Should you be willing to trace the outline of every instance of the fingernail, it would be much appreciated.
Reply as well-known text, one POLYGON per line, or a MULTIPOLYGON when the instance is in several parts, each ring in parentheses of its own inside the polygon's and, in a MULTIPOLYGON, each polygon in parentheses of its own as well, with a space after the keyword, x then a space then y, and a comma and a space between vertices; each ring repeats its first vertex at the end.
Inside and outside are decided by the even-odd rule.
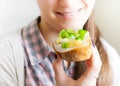
POLYGON ((55 52, 50 52, 48 55, 49 60, 52 62, 56 59, 57 59, 57 56, 55 52))
POLYGON ((55 52, 51 52, 51 53, 56 60, 57 58, 57 56, 55 52))
POLYGON ((92 38, 91 41, 94 48, 95 46, 95 44, 92 38))

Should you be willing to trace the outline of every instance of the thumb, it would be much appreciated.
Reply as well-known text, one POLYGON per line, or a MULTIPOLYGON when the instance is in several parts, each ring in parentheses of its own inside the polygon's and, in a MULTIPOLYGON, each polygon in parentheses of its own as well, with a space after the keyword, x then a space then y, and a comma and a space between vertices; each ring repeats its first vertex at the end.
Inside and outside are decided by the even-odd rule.
POLYGON ((75 81, 71 78, 68 76, 67 75, 64 70, 63 68, 62 61, 62 60, 59 55, 57 55, 57 59, 54 60, 52 64, 53 66, 53 68, 55 72, 55 74, 56 86, 76 86, 75 83, 75 81), (71 83, 66 83, 69 81, 71 83))
POLYGON ((59 54, 57 54, 57 58, 53 61, 52 66, 53 64, 53 68, 55 72, 55 76, 56 78, 60 78, 60 80, 63 76, 63 80, 65 75, 66 75, 64 71, 62 63, 62 59, 61 59, 59 54))

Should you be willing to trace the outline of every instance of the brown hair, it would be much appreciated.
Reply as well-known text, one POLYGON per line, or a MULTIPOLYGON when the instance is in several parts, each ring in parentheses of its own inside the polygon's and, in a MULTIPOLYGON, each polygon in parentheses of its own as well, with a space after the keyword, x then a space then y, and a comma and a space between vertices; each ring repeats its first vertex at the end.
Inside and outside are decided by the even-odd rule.
MULTIPOLYGON (((91 37, 94 41, 95 44, 98 49, 98 51, 100 55, 102 63, 102 67, 98 78, 97 81, 97 85, 95 86, 112 86, 112 71, 110 66, 109 63, 108 57, 106 51, 105 51, 103 46, 100 40, 100 36, 101 36, 100 32, 94 21, 94 17, 93 12, 92 13, 85 25, 84 28, 90 32, 91 37)), ((86 68, 85 62, 76 62, 75 69, 75 73, 73 77, 73 79, 77 79, 85 72, 86 68)))

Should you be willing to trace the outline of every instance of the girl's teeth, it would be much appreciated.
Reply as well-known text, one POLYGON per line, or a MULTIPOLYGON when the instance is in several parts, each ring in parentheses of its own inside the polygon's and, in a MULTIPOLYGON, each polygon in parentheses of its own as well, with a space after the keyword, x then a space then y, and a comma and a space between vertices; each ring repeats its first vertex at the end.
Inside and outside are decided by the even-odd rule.
POLYGON ((76 12, 71 12, 73 13, 67 13, 61 15, 67 16, 71 16, 76 14, 76 12))

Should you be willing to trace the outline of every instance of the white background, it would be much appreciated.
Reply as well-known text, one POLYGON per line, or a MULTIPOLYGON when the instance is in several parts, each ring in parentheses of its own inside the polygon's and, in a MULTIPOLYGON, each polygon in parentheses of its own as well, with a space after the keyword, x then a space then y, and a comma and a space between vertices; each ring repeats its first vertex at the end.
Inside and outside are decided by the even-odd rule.
POLYGON ((119 53, 120 56, 120 0, 95 0, 97 1, 95 7, 95 19, 97 23, 97 24, 99 27, 103 35, 108 42, 115 48, 116 48, 116 49, 119 53))
MULTIPOLYGON (((0 0, 0 37, 1 37, 5 34, 7 34, 12 31, 16 29, 18 29, 26 25, 40 14, 39 11, 36 1, 37 0, 0 0)), ((95 7, 95 20, 101 31, 104 37, 112 46, 116 48, 120 55, 120 4, 120 0, 97 0, 95 7)))

